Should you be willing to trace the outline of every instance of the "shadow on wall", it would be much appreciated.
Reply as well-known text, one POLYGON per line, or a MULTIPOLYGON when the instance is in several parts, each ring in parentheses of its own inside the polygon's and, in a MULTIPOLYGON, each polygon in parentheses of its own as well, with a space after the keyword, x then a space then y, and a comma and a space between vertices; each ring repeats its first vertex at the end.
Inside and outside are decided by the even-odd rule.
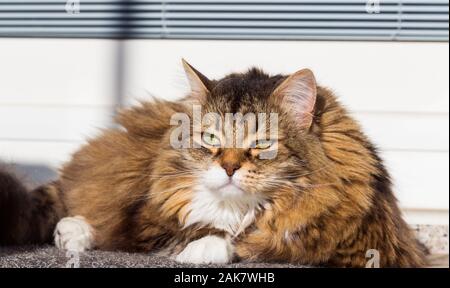
POLYGON ((7 165, 8 169, 14 172, 20 180, 30 189, 57 179, 58 176, 56 171, 52 168, 44 165, 34 164, 19 163, 15 163, 11 165, 7 165))

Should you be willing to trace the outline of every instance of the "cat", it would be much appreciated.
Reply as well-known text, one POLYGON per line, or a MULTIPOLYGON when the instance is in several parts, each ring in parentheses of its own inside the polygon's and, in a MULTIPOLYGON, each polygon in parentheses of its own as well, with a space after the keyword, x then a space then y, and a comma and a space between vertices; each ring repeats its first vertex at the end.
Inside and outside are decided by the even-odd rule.
MULTIPOLYGON (((279 75, 271 76, 254 67, 243 74, 234 73, 219 80, 210 80, 183 59, 183 64, 191 89, 189 95, 178 101, 153 100, 119 112, 117 120, 121 127, 107 130, 81 148, 61 170, 58 180, 28 192, 12 174, 0 172, 0 245, 54 242, 57 248, 78 251, 93 249, 153 252, 170 257, 181 263, 210 264, 223 264, 239 261, 277 262, 334 267, 366 267, 368 251, 378 251, 380 267, 421 267, 426 265, 426 248, 417 241, 402 217, 391 188, 390 178, 376 149, 331 91, 318 85, 312 71, 304 69, 287 76, 279 75), (198 131, 188 141, 200 140, 199 147, 175 149, 171 143, 171 136, 179 127, 170 122, 173 116, 180 114, 193 117, 193 105, 201 105, 202 113, 215 112, 222 117, 226 113, 277 113, 278 138, 273 142, 256 141, 256 145, 240 148, 223 146, 219 132, 198 131), (276 157, 261 158, 261 154, 274 149, 276 145, 276 157)), ((188 130, 194 130, 192 121, 188 130)))

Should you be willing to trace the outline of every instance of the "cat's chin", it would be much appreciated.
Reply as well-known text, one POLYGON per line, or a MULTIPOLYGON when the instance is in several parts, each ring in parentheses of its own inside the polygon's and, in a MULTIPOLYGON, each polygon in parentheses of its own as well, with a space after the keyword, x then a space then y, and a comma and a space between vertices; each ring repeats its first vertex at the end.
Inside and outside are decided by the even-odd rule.
POLYGON ((242 197, 245 193, 245 191, 240 188, 236 185, 232 183, 230 183, 217 188, 212 190, 213 193, 217 193, 217 195, 222 197, 225 198, 233 198, 242 197))

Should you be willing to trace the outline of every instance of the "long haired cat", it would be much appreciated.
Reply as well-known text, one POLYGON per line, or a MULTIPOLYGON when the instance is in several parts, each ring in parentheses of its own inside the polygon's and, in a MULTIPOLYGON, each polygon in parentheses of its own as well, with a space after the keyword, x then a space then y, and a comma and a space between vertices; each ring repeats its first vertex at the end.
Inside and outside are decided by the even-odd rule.
POLYGON ((343 267, 364 267, 367 262, 366 253, 374 248, 379 252, 380 267, 418 267, 426 265, 424 248, 415 238, 402 218, 391 189, 389 176, 375 148, 329 90, 316 85, 315 77, 310 70, 301 70, 289 76, 270 76, 255 68, 243 74, 232 74, 216 81, 210 80, 187 63, 183 62, 192 90, 187 97, 177 102, 155 101, 122 111, 117 120, 121 128, 107 130, 99 137, 90 141, 62 168, 57 181, 28 192, 10 174, 0 173, 0 241, 1 245, 54 242, 58 248, 80 251, 94 249, 156 252, 172 257, 178 262, 200 263, 228 263, 235 261, 283 262, 313 265, 343 267), (173 132, 180 127, 171 124, 172 117, 181 113, 194 118, 192 105, 201 105, 202 114, 213 112, 223 117, 227 113, 276 113, 278 117, 278 134, 275 141, 261 141, 253 136, 254 144, 241 147, 224 147, 221 132, 206 132, 201 124, 199 132, 193 130, 193 120, 188 128, 193 137, 188 138, 190 144, 199 139, 198 147, 176 149, 170 143, 173 132), (276 149, 276 157, 261 157, 262 154, 276 149))

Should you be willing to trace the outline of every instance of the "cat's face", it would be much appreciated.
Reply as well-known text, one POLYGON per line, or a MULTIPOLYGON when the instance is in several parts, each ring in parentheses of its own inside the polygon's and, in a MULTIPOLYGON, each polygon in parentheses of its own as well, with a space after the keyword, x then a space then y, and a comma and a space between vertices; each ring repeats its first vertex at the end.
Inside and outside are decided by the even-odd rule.
POLYGON ((198 125, 198 129, 193 129, 192 141, 198 144, 188 149, 181 149, 177 152, 183 167, 188 167, 194 176, 196 189, 206 189, 221 198, 237 198, 252 195, 269 195, 275 191, 295 188, 301 175, 309 173, 301 150, 302 142, 301 135, 311 124, 311 114, 315 99, 315 87, 307 87, 316 83, 309 72, 300 72, 288 78, 280 76, 270 77, 255 69, 245 74, 234 74, 218 81, 210 81, 188 65, 187 70, 193 89, 194 102, 201 105, 202 114, 207 120, 198 125), (248 122, 235 121, 232 126, 228 126, 231 115, 255 116, 246 119, 254 120, 254 129, 249 128, 248 122), (265 127, 259 121, 262 112, 266 116, 265 127), (206 117, 213 112, 215 117, 206 117))
MULTIPOLYGON (((292 188, 294 176, 302 174, 304 170, 304 166, 301 159, 285 144, 285 140, 282 136, 277 139, 271 140, 262 144, 251 145, 241 148, 233 148, 211 147, 207 144, 203 144, 202 148, 184 150, 184 157, 195 172, 197 179, 197 183, 202 187, 210 190, 222 197, 238 197, 248 194, 269 194, 272 190, 282 188, 292 188), (275 157, 263 157, 265 153, 271 154, 275 157)), ((211 138, 209 132, 203 132, 203 138, 211 138)), ((248 138, 257 138, 250 134, 248 138)))

